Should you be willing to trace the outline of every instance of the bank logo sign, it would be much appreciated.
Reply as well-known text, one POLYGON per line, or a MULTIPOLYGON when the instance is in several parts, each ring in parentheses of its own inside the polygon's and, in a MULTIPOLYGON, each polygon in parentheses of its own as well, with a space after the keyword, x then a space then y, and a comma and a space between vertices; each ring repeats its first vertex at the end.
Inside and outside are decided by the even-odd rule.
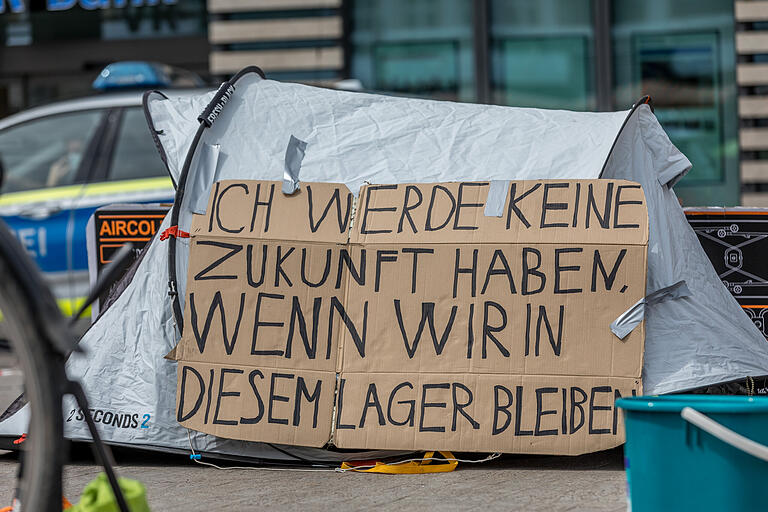
MULTIPOLYGON (((87 10, 91 10, 113 8, 138 7, 143 6, 155 6, 161 4, 169 5, 176 4, 179 0, 46 0, 46 9, 49 11, 62 11, 71 9, 77 6, 87 10)), ((0 14, 9 11, 12 13, 23 13, 27 11, 27 0, 0 0, 0 14)))

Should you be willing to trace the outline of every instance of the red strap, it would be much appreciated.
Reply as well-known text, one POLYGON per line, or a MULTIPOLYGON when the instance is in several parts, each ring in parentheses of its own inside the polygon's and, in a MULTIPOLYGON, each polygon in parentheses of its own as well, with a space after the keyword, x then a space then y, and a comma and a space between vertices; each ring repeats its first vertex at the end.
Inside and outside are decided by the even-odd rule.
POLYGON ((162 232, 161 237, 160 235, 160 240, 163 241, 167 239, 172 236, 178 238, 189 238, 190 234, 177 228, 179 226, 171 226, 162 232))
POLYGON ((27 438, 27 434, 25 433, 23 433, 21 437, 13 441, 14 446, 15 445, 19 445, 23 443, 26 439, 27 438))

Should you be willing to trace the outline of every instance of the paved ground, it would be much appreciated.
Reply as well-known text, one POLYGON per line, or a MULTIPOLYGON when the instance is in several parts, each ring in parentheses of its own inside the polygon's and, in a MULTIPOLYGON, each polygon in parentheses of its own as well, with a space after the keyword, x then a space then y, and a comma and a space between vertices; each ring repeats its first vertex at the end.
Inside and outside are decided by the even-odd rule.
MULTIPOLYGON (((222 471, 197 465, 182 457, 125 451, 115 452, 121 476, 140 479, 147 487, 150 505, 153 511, 274 510, 331 510, 336 511, 369 509, 386 510, 479 510, 483 512, 504 511, 626 511, 625 486, 621 450, 612 450, 581 457, 551 457, 509 456, 481 465, 462 465, 453 473, 425 475, 379 475, 346 473, 249 470, 222 471)), ((100 471, 89 459, 87 452, 80 449, 73 456, 74 460, 65 472, 65 494, 74 503, 85 484, 100 471)), ((17 458, 12 454, 0 452, 0 506, 9 503, 17 458)))
MULTIPOLYGON (((120 476, 141 480, 147 486, 149 503, 153 511, 233 511, 263 509, 280 510, 326 510, 339 511, 368 509, 405 511, 412 510, 479 510, 483 512, 506 511, 626 511, 626 503, 622 453, 620 449, 579 457, 508 456, 480 465, 460 464, 456 472, 430 475, 379 475, 315 471, 311 472, 254 470, 219 470, 195 464, 185 457, 122 449, 115 452, 120 476)), ((89 448, 81 446, 73 451, 72 460, 65 473, 65 496, 76 503, 84 486, 101 471, 91 461, 89 448)), ((10 503, 17 464, 16 454, 0 451, 0 508, 10 503)), ((7 371, 0 373, 0 413, 20 392, 20 375, 7 371)), ((0 364, 0 368, 9 368, 11 364, 0 364)))

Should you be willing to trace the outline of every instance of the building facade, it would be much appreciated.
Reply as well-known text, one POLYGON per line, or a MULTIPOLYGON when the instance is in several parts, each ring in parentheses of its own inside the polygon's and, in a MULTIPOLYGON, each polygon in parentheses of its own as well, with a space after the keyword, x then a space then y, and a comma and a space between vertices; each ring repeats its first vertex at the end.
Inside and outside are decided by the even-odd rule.
POLYGON ((0 46, 0 114, 4 115, 32 106, 60 99, 92 94, 91 84, 101 70, 109 63, 120 60, 152 60, 182 67, 201 73, 208 73, 207 13, 205 0, 0 0, 0 36, 4 44, 0 46))
POLYGON ((768 1, 698 0, 359 0, 79 0, 77 0, 0 0, 5 46, 0 51, 0 110, 11 111, 35 103, 85 91, 102 64, 121 59, 155 60, 186 67, 217 81, 252 63, 261 66, 270 78, 326 85, 344 79, 357 79, 364 90, 448 100, 589 111, 626 109, 645 93, 652 97, 656 114, 672 140, 694 162, 693 170, 676 188, 685 205, 768 205, 768 99, 763 98, 768 81, 768 27, 768 1))

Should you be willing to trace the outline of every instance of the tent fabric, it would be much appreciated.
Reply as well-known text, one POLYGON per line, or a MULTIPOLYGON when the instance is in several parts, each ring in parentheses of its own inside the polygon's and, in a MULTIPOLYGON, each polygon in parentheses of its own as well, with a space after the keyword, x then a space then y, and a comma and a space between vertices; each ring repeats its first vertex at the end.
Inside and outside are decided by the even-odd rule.
MULTIPOLYGON (((221 179, 250 176, 278 180, 283 178, 285 153, 291 135, 308 143, 301 167, 301 180, 343 182, 354 192, 366 181, 382 183, 450 181, 460 179, 546 179, 557 169, 559 178, 597 178, 627 112, 582 113, 422 100, 331 90, 265 80, 250 74, 239 81, 236 92, 214 125, 205 132, 204 142, 219 144, 228 161, 220 166, 221 179)), ((197 116, 213 96, 212 92, 206 95, 164 100, 160 95, 152 95, 149 106, 156 130, 164 132, 159 137, 167 154, 171 175, 177 180, 190 142, 198 126, 197 116)))
MULTIPOLYGON (((718 279, 688 224, 671 187, 691 168, 687 159, 673 146, 647 105, 641 105, 632 112, 583 113, 418 100, 331 90, 265 80, 249 74, 238 82, 236 91, 214 125, 204 132, 200 147, 216 148, 216 170, 198 168, 208 157, 193 161, 189 180, 198 172, 216 179, 283 179, 286 148, 292 136, 307 143, 300 173, 301 181, 343 182, 355 193, 364 182, 377 183, 568 178, 619 178, 641 183, 646 195, 650 219, 647 293, 685 280, 692 295, 646 307, 646 348, 643 374, 646 393, 665 393, 768 373, 768 344, 718 279)), ((81 379, 94 409, 149 417, 148 428, 101 428, 107 442, 186 450, 191 441, 197 451, 263 458, 337 460, 375 455, 227 440, 184 429, 175 420, 176 363, 163 358, 177 342, 167 285, 167 245, 155 238, 125 291, 81 339, 86 354, 73 356, 67 368, 71 376, 81 379)), ((198 126, 197 116, 213 96, 213 92, 197 96, 165 99, 159 95, 149 96, 148 107, 174 181, 178 179, 189 145, 198 126)), ((188 239, 179 239, 176 246, 179 296, 184 297, 188 239)), ((202 190, 197 185, 181 206, 180 228, 186 231, 202 190)), ((84 422, 66 421, 66 433, 73 439, 89 439, 84 422)), ((168 217, 159 231, 168 227, 168 217)))
POLYGON ((626 179, 640 183, 646 196, 649 218, 647 293, 651 293, 684 280, 690 291, 689 296, 646 306, 646 333, 643 375, 643 386, 646 394, 662 394, 682 391, 751 376, 768 375, 768 343, 720 280, 688 222, 673 189, 668 185, 678 182, 690 167, 688 161, 671 143, 648 106, 643 104, 621 132, 603 174, 604 178, 626 179))

